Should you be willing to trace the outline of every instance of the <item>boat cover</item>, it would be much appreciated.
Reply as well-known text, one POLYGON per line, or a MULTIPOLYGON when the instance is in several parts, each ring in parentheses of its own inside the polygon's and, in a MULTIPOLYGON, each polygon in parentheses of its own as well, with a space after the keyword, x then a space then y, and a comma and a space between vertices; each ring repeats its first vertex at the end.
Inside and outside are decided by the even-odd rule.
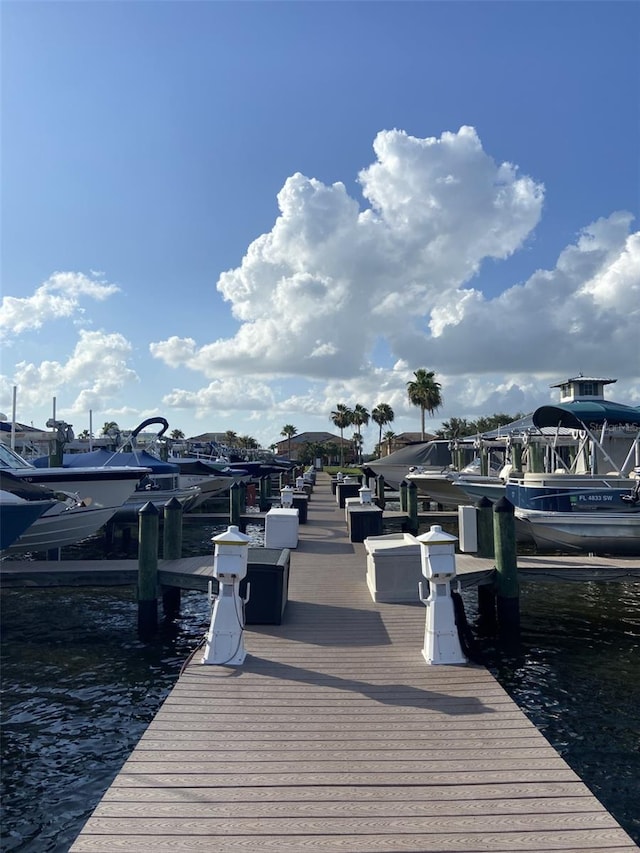
MULTIPOLYGON (((121 451, 113 452, 102 448, 97 450, 77 453, 64 453, 63 458, 63 468, 100 467, 120 467, 120 466, 149 468, 155 474, 179 474, 179 468, 176 464, 163 461, 142 449, 128 452, 121 451)), ((48 457, 40 457, 32 463, 37 467, 48 467, 48 457)))
POLYGON ((548 427, 565 427, 571 429, 594 429, 606 423, 609 427, 628 425, 640 426, 640 407, 632 407, 609 401, 579 401, 543 406, 534 411, 532 418, 534 425, 539 428, 548 427))

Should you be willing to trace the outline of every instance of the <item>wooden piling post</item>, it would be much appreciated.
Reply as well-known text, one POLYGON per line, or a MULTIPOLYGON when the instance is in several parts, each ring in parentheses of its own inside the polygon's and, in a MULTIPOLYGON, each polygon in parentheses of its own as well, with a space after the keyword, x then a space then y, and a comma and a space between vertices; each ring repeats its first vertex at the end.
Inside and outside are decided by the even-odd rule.
POLYGON ((383 474, 376 477, 376 502, 379 507, 384 510, 385 506, 385 483, 383 474))
MULTIPOLYGON (((183 509, 179 501, 174 497, 164 506, 163 547, 163 559, 180 559, 182 555, 182 531, 183 509)), ((170 618, 177 616, 180 610, 181 596, 181 591, 179 587, 163 585, 162 590, 163 613, 170 618)))
POLYGON ((242 512, 241 507, 242 496, 240 483, 236 482, 232 484, 230 491, 230 525, 236 525, 242 533, 242 523, 241 516, 242 512))
MULTIPOLYGON (((479 557, 493 559, 495 555, 493 523, 493 503, 486 497, 481 497, 476 504, 476 512, 478 547, 477 553, 479 557)), ((478 610, 479 620, 483 630, 488 634, 495 634, 497 627, 496 604, 496 590, 494 584, 483 584, 478 586, 477 590, 478 610)))
POLYGON ((520 627, 519 584, 517 566, 514 507, 504 496, 494 504, 493 511, 496 570, 497 613, 500 635, 506 640, 516 640, 519 636, 520 627))
POLYGON ((157 589, 158 581, 158 549, 159 527, 159 512, 153 503, 148 502, 139 510, 139 538, 137 599, 138 603, 138 633, 141 639, 148 639, 156 633, 158 625, 157 589))
POLYGON ((409 532, 414 535, 418 535, 418 498, 416 483, 412 482, 408 484, 406 491, 406 507, 409 520, 408 524, 409 532))
MULTIPOLYGON (((268 511, 270 507, 270 500, 269 500, 271 488, 271 477, 266 475, 260 478, 259 509, 262 513, 268 511)), ((284 475, 281 473, 279 476, 281 482, 284 475)))
POLYGON ((399 489, 400 511, 403 512, 407 512, 407 490, 408 484, 404 479, 400 484, 399 489))

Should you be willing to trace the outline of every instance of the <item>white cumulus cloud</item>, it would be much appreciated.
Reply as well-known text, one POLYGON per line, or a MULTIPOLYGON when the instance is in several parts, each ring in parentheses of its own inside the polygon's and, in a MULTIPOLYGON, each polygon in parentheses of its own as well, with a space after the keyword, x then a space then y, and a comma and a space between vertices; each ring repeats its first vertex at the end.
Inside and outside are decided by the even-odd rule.
POLYGON ((29 330, 38 329, 51 320, 79 316, 84 312, 81 304, 82 298, 97 301, 103 301, 119 291, 118 286, 107 282, 97 272, 91 277, 75 272, 56 272, 36 289, 32 296, 23 298, 4 296, 0 305, 0 328, 4 336, 17 335, 29 330))

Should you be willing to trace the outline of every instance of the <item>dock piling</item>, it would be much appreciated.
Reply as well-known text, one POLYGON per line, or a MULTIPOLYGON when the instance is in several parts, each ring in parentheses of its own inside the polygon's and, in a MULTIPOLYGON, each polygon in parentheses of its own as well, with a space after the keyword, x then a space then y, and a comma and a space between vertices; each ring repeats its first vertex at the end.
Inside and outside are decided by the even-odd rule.
MULTIPOLYGON (((180 559, 182 555, 182 521, 183 509, 179 501, 174 497, 164 506, 163 547, 163 555, 165 559, 180 559)), ((162 590, 163 613, 170 618, 177 616, 180 610, 181 598, 180 587, 163 585, 162 590)))
POLYGON ((158 583, 158 554, 159 512, 153 503, 148 502, 139 510, 139 541, 137 598, 138 602, 138 633, 141 639, 148 639, 156 633, 158 625, 157 589, 158 583))
POLYGON ((520 630, 519 583, 518 576, 514 508, 510 501, 503 497, 494 504, 493 510, 495 555, 496 559, 496 582, 498 627, 503 640, 518 640, 520 630))
MULTIPOLYGON (((493 559, 495 555, 493 523, 493 503, 486 497, 482 497, 476 504, 476 511, 478 546, 477 556, 482 558, 493 559)), ((484 584, 477 587, 478 610, 479 620, 483 630, 488 634, 495 634, 497 627, 496 602, 496 590, 494 584, 484 584)))

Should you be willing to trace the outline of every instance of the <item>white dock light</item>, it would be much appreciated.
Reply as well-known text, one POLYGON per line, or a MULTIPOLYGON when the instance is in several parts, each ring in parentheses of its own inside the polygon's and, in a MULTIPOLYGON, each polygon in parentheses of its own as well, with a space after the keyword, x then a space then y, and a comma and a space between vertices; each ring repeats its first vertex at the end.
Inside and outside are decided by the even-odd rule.
POLYGON ((455 543, 458 538, 443 531, 440 525, 432 525, 429 532, 417 537, 421 550, 421 561, 422 573, 429 582, 429 595, 426 599, 423 594, 423 583, 419 582, 419 598, 427 606, 424 644, 422 653, 428 664, 463 664, 468 662, 462 650, 455 621, 454 605, 451 596, 451 583, 456 578, 455 557, 455 543))
POLYGON ((305 480, 303 476, 298 476, 295 482, 297 491, 302 491, 304 488, 305 484, 305 480))
POLYGON ((213 576, 218 580, 219 588, 214 604, 202 664, 239 665, 243 663, 246 656, 243 639, 244 625, 244 605, 249 598, 249 590, 247 586, 247 598, 243 601, 240 596, 239 583, 247 575, 248 555, 250 537, 240 532, 237 526, 231 524, 225 532, 213 538, 214 546, 214 557, 213 576))
POLYGON ((372 505, 372 490, 368 485, 364 485, 358 490, 359 494, 360 504, 367 505, 372 505))
POLYGON ((294 491, 291 486, 286 485, 280 490, 281 502, 281 506, 284 508, 292 508, 293 506, 294 491))

